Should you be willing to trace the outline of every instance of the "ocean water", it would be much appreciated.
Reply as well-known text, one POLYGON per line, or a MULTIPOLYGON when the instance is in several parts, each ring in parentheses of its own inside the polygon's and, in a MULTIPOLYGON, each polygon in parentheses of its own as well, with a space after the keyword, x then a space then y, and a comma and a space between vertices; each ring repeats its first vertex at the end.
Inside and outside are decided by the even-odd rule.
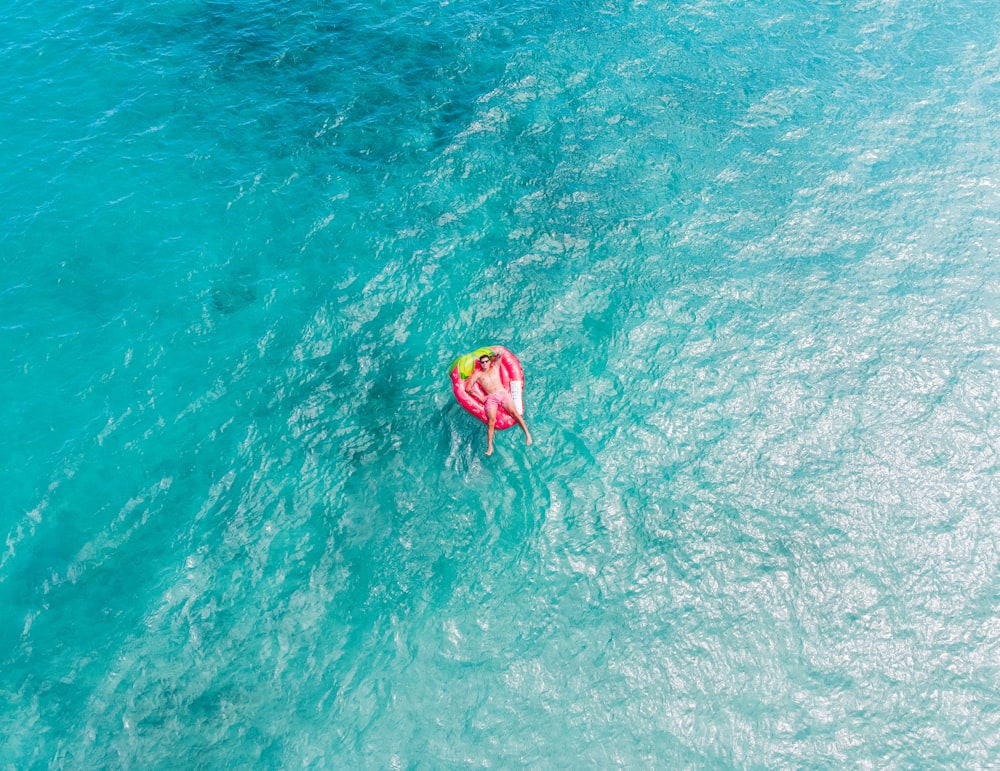
POLYGON ((1000 748, 1000 6, 986 1, 675 2, 195 0, 132 3, 2 0, 0 339, 0 480, 0 767, 5 769, 194 768, 995 768, 1000 748), (485 458, 485 430, 451 399, 446 368, 455 355, 493 341, 516 350, 525 368, 530 448, 517 429, 498 434, 496 454, 485 458))

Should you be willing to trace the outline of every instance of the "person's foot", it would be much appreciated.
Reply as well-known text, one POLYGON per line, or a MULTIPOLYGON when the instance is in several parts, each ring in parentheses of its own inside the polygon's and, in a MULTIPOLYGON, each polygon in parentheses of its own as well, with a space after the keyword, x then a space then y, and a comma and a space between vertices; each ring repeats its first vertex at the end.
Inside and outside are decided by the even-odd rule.
POLYGON ((526 444, 530 446, 533 442, 532 438, 530 434, 531 433, 526 433, 526 444))
POLYGON ((492 455, 493 451, 493 447, 488 447, 486 454, 488 456, 492 455))

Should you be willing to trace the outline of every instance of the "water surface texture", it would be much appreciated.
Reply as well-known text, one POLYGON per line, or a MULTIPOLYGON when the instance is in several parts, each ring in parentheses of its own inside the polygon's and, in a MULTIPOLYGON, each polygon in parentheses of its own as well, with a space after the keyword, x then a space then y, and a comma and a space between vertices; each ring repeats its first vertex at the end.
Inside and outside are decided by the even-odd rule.
POLYGON ((988 768, 1000 754, 1000 341, 1000 6, 988 1, 686 2, 167 0, 162 2, 2 0, 0 340, 0 475, 0 768, 988 768), (498 434, 496 454, 485 458, 486 431, 451 399, 446 367, 455 355, 493 341, 512 347, 525 366, 530 449, 517 429, 498 434))

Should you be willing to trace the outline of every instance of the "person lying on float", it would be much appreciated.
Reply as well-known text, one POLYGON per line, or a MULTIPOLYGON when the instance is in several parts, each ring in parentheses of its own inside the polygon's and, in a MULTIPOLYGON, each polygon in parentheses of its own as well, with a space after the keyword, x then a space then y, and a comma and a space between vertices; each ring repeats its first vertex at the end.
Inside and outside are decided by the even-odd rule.
POLYGON ((487 418, 487 432, 488 444, 486 456, 493 454, 494 436, 497 412, 501 406, 508 412, 523 429, 526 439, 526 444, 532 445, 532 438, 523 418, 518 411, 511 395, 502 382, 499 369, 493 365, 498 356, 494 353, 481 355, 479 359, 480 369, 476 370, 465 382, 465 391, 471 395, 471 388, 478 383, 486 395, 484 402, 484 406, 487 418))

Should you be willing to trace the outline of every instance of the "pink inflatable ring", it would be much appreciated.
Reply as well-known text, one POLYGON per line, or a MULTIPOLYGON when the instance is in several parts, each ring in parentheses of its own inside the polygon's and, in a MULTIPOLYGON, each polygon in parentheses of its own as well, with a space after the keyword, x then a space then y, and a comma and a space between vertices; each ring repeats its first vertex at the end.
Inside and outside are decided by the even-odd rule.
MULTIPOLYGON (((501 381, 510 393, 519 413, 523 415, 524 410, 523 399, 524 373, 520 363, 514 354, 503 346, 495 345, 477 349, 469 354, 461 355, 453 361, 449 371, 455 397, 467 411, 485 423, 489 423, 483 406, 487 396, 478 383, 467 393, 465 389, 465 381, 480 367, 479 360, 480 356, 493 354, 500 356, 495 365, 500 368, 501 381)), ((496 429, 506 429, 516 425, 515 419, 504 408, 500 408, 497 413, 495 425, 496 429)))

